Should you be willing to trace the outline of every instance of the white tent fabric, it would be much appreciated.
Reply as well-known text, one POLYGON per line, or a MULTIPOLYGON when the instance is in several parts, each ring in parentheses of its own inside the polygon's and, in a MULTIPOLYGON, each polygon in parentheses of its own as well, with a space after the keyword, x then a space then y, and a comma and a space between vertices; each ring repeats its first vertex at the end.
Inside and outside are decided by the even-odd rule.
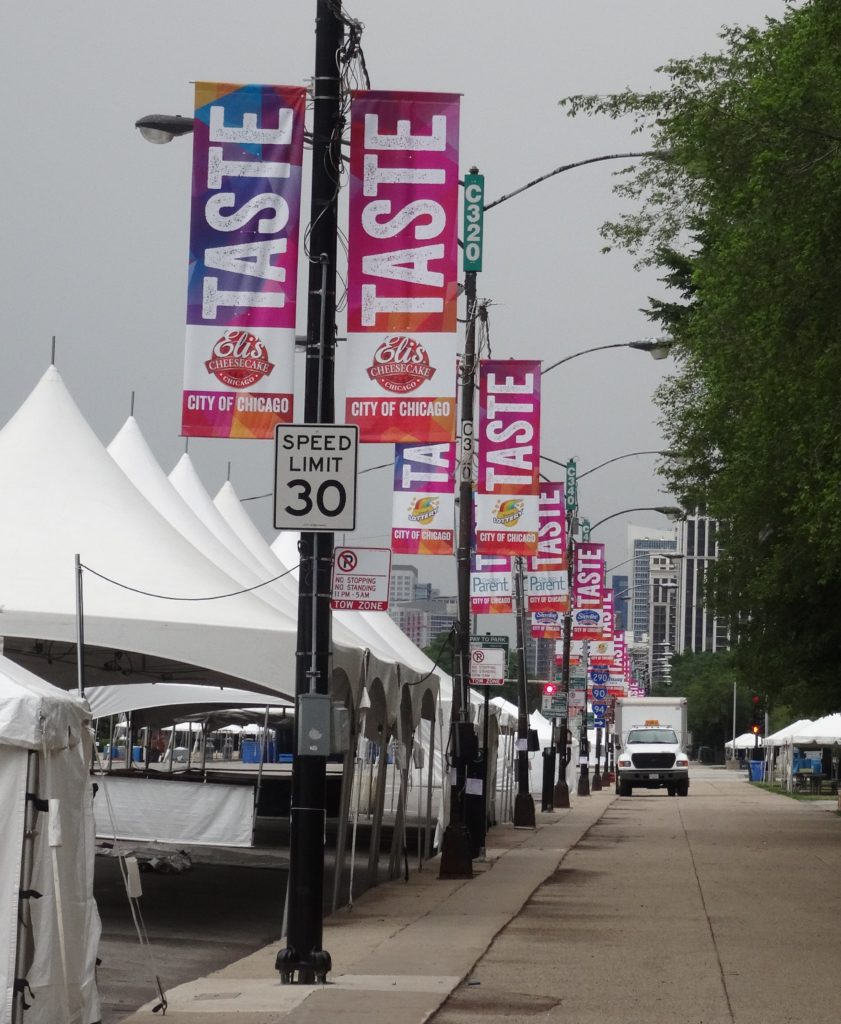
MULTIPOLYGON (((743 733, 735 738, 735 749, 752 749, 757 745, 756 738, 753 733, 743 733)), ((725 749, 734 749, 734 742, 732 739, 725 742, 725 749)))
POLYGON ((789 737, 794 735, 813 723, 810 719, 801 719, 767 736, 763 741, 763 746, 768 747, 779 746, 788 741, 789 737))
POLYGON ((93 893, 94 835, 91 785, 88 770, 91 748, 90 713, 82 701, 50 685, 0 655, 0 804, 4 811, 4 826, 0 843, 0 876, 6 881, 0 890, 0 924, 3 952, 0 956, 0 1020, 11 1020, 18 949, 18 915, 28 790, 49 803, 49 811, 40 811, 32 842, 32 873, 24 885, 42 896, 27 900, 32 923, 20 968, 29 988, 25 991, 27 1024, 48 1024, 71 1019, 87 1024, 99 1020, 100 1010, 95 978, 95 962, 101 927, 93 893), (30 776, 29 765, 37 766, 37 777, 30 776), (68 940, 61 942, 61 929, 68 940))
POLYGON ((830 746, 841 743, 841 713, 832 713, 807 724, 790 734, 786 739, 787 745, 800 746, 830 746))
MULTIPOLYGON (((135 651, 201 667, 288 694, 288 677, 278 678, 278 665, 293 665, 296 646, 295 624, 250 593, 215 601, 204 599, 241 590, 236 581, 214 566, 149 504, 109 456, 76 407, 54 367, 50 368, 0 434, 0 460, 4 468, 4 484, 0 492, 0 603, 3 607, 3 632, 7 637, 76 641, 74 558, 78 552, 85 567, 85 629, 87 645, 122 651, 135 651), (175 596, 202 600, 164 600, 152 594, 175 596)), ((351 672, 361 663, 362 652, 341 650, 351 672)))
POLYGON ((85 691, 94 719, 150 708, 180 707, 190 705, 214 705, 220 708, 245 707, 264 708, 267 704, 291 707, 291 702, 279 696, 262 696, 256 693, 235 688, 196 684, 164 683, 123 684, 90 687, 85 691))

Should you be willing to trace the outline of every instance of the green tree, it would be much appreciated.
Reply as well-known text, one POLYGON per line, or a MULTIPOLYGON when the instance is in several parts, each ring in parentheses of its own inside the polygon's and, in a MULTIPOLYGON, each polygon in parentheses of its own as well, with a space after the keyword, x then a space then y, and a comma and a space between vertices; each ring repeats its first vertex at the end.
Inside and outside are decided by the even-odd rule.
POLYGON ((423 648, 423 652, 444 672, 455 677, 455 635, 453 630, 447 630, 436 635, 428 646, 423 648))
POLYGON ((647 314, 674 338, 678 371, 664 382, 657 397, 670 456, 662 469, 671 489, 687 507, 701 509, 720 522, 721 558, 707 580, 708 601, 731 625, 737 651, 735 667, 746 686, 771 693, 777 703, 810 715, 837 708, 841 699, 837 668, 841 641, 841 433, 841 247, 838 243, 841 201, 841 5, 833 0, 810 0, 758 29, 733 27, 722 30, 723 51, 665 64, 666 88, 645 93, 571 97, 563 101, 569 112, 631 118, 632 131, 651 133, 652 154, 624 173, 617 191, 635 203, 632 213, 603 229, 607 242, 629 248, 643 263, 660 268, 675 300, 652 300, 647 314))

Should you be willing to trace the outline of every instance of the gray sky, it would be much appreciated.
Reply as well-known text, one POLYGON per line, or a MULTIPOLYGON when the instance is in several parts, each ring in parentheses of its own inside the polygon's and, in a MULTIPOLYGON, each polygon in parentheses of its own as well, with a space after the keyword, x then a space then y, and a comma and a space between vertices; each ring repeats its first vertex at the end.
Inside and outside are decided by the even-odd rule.
MULTIPOLYGON (((0 23, 4 192, 0 287, 3 369, 0 379, 0 425, 14 413, 49 364, 51 336, 57 336, 57 367, 92 428, 107 445, 129 414, 131 391, 136 393, 135 418, 167 473, 185 449, 180 434, 191 148, 185 139, 160 148, 145 143, 132 125, 143 113, 192 113, 192 80, 302 84, 313 74, 315 0, 257 0, 237 4, 215 0, 89 0, 75 5, 44 0, 36 4, 6 5, 0 23)), ((646 147, 626 123, 566 119, 557 102, 565 94, 649 88, 658 82, 653 68, 669 59, 719 49, 718 31, 724 23, 756 24, 783 13, 783 0, 528 0, 517 5, 491 0, 351 0, 345 10, 365 23, 363 45, 373 88, 462 92, 461 169, 476 163, 485 175, 488 202, 563 163, 646 147)), ((492 301, 490 328, 494 357, 540 358, 547 364, 584 348, 650 336, 652 329, 639 311, 660 288, 653 276, 637 273, 626 253, 600 254, 599 225, 620 210, 611 191, 613 165, 602 164, 565 173, 486 214, 484 271, 479 277, 479 295, 492 301)), ((544 378, 543 454, 558 460, 578 456, 579 472, 625 452, 662 448, 651 393, 670 364, 624 349, 579 358, 544 378)), ((273 442, 192 439, 190 454, 211 495, 225 482, 228 461, 240 497, 267 493, 272 488, 273 442)), ((671 503, 654 476, 652 455, 620 461, 581 481, 580 508, 593 522, 621 509, 671 503)), ((359 544, 386 545, 390 526, 391 473, 381 470, 361 477, 359 544)), ((608 566, 624 559, 627 521, 663 528, 665 520, 652 512, 613 519, 593 536, 608 543, 608 566)), ((451 590, 454 561, 419 559, 422 577, 451 590)), ((265 534, 272 537, 270 498, 246 505, 265 534)), ((382 446, 365 446, 360 463, 374 466, 390 456, 382 446)), ((301 275, 299 317, 307 310, 301 275)))

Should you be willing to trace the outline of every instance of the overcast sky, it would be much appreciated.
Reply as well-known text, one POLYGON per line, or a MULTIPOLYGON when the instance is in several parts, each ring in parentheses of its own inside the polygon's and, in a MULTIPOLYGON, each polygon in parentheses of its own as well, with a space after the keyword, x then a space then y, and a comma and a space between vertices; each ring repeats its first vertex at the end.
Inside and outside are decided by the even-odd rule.
MULTIPOLYGON (((2 345, 0 425, 12 415, 49 365, 52 335, 57 336, 57 366, 84 415, 104 444, 110 442, 129 414, 131 392, 136 392, 135 418, 167 473, 185 450, 180 433, 191 150, 189 140, 151 147, 132 126, 144 113, 192 113, 192 80, 302 84, 313 74, 315 0, 255 0, 238 4, 216 0, 89 0, 76 4, 45 1, 5 6, 0 25, 0 73, 3 82, 2 345)), ((654 87, 662 62, 721 48, 717 35, 723 23, 757 24, 784 11, 783 0, 531 0, 513 5, 495 0, 354 0, 344 8, 365 24, 363 46, 373 88, 462 93, 461 170, 475 163, 485 175, 488 202, 563 163, 646 147, 628 123, 566 118, 557 102, 563 95, 654 87)), ((650 336, 651 328, 639 310, 661 287, 624 253, 601 254, 600 224, 620 211, 611 191, 613 166, 603 163, 563 174, 486 214, 484 271, 479 278, 479 295, 492 301, 490 328, 494 357, 541 358, 545 364, 586 348, 650 336)), ((670 364, 621 348, 576 359, 544 378, 543 454, 558 461, 577 456, 580 472, 623 453, 663 447, 650 395, 670 364)), ((189 452, 209 492, 215 494, 228 473, 241 498, 267 493, 272 487, 273 442, 192 439, 189 452)), ((581 510, 592 522, 625 508, 672 503, 653 474, 654 456, 640 456, 615 463, 581 482, 581 510)), ((359 544, 388 544, 391 474, 380 470, 361 477, 359 544)), ((626 522, 663 528, 662 516, 641 513, 612 520, 593 536, 608 543, 608 566, 624 560, 626 522)), ((455 577, 453 560, 419 559, 422 575, 449 590, 455 577)), ((270 538, 271 500, 246 505, 270 538)), ((362 466, 385 462, 387 449, 366 446, 362 466)), ((307 311, 301 275, 299 318, 307 311)))

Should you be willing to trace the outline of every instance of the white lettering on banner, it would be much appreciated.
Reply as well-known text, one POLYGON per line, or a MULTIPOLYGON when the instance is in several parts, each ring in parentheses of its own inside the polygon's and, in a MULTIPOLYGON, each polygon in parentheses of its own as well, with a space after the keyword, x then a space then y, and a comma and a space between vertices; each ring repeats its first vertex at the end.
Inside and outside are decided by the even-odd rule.
MULTIPOLYGON (((253 196, 237 209, 236 192, 226 191, 209 197, 205 205, 205 221, 215 232, 240 231, 254 217, 254 234, 276 236, 286 228, 289 220, 289 209, 285 199, 273 193, 264 193, 253 196), (268 210, 272 215, 256 217, 268 210)), ((282 284, 286 282, 286 269, 272 263, 273 257, 287 253, 287 238, 274 238, 228 246, 207 248, 202 256, 205 268, 282 284)), ((209 141, 234 144, 287 145, 293 140, 294 110, 278 110, 278 127, 258 126, 256 112, 245 113, 239 125, 225 125, 225 107, 213 104, 210 109, 209 141)), ((226 179, 239 180, 246 178, 284 179, 290 176, 291 168, 288 162, 253 160, 225 160, 223 146, 209 146, 207 153, 207 187, 214 190, 221 189, 226 179)), ((283 290, 253 292, 220 288, 218 277, 207 275, 202 282, 202 319, 217 320, 219 308, 254 308, 283 309, 287 301, 283 290)))
POLYGON ((511 440, 514 446, 509 448, 492 448, 487 452, 483 488, 484 493, 506 492, 511 489, 527 488, 533 483, 535 468, 535 446, 528 444, 534 437, 534 425, 527 419, 511 419, 511 416, 533 416, 536 408, 534 376, 526 373, 522 384, 517 384, 509 377, 498 380, 496 374, 489 373, 486 382, 486 408, 485 437, 493 446, 511 440), (524 398, 518 401, 509 397, 521 393, 524 398))
MULTIPOLYGON (((382 165, 377 153, 365 153, 362 164, 363 195, 373 199, 362 210, 360 219, 362 230, 372 238, 388 240, 411 226, 415 241, 429 241, 441 237, 447 228, 446 209, 432 198, 414 199, 396 210, 387 195, 391 186, 442 186, 447 184, 446 168, 382 165)), ((418 288, 435 289, 439 295, 384 296, 378 293, 377 284, 362 284, 360 299, 362 326, 375 327, 378 314, 422 314, 441 313, 444 309, 444 274, 430 265, 445 258, 445 246, 438 244, 365 255, 362 261, 362 273, 370 277, 405 282, 418 288)), ((409 119, 398 120, 396 134, 384 134, 379 132, 379 114, 366 114, 364 120, 364 149, 391 152, 446 152, 447 132, 447 116, 433 115, 430 135, 413 135, 409 119)))
POLYGON ((405 451, 402 469, 401 485, 404 490, 411 490, 420 482, 448 483, 449 477, 449 470, 448 453, 451 447, 449 443, 422 446, 413 446, 405 451), (418 468, 418 464, 429 467, 428 471, 418 468))
POLYGON ((580 552, 576 554, 575 589, 576 603, 578 607, 601 607, 602 593, 602 561, 600 557, 580 552))

